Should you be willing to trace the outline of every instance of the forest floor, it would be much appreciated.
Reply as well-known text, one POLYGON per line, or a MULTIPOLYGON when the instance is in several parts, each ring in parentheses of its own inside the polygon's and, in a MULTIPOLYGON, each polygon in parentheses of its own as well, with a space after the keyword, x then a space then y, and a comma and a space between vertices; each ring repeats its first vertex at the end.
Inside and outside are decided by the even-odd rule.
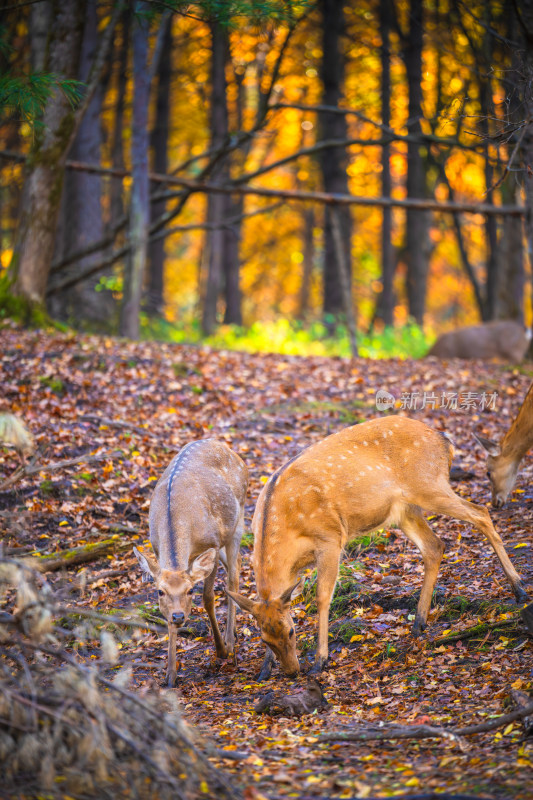
MULTIPOLYGON (((471 432, 498 440, 510 424, 532 380, 533 366, 509 367, 496 363, 386 360, 375 361, 259 355, 68 334, 23 331, 9 324, 0 331, 0 410, 19 414, 37 438, 40 469, 0 493, 0 528, 7 553, 49 553, 115 536, 148 547, 148 509, 153 486, 176 451, 191 440, 211 436, 224 439, 246 462, 250 475, 240 592, 253 597, 251 517, 259 493, 269 474, 306 446, 347 425, 379 416, 374 397, 381 387, 399 396, 418 392, 418 409, 400 410, 452 435, 456 448, 455 463, 475 475, 453 485, 461 496, 489 506, 490 497, 484 457, 471 432), (461 393, 468 409, 433 408, 424 393, 461 393), (58 469, 46 467, 60 460, 105 453, 103 460, 58 469), (481 397, 496 392, 495 410, 481 408, 481 397)), ((442 792, 492 798, 531 798, 533 794, 533 742, 525 740, 521 723, 463 740, 433 739, 360 743, 318 742, 317 735, 358 723, 421 723, 459 728, 504 714, 510 689, 533 689, 533 644, 516 614, 518 610, 496 556, 478 532, 455 520, 437 516, 430 523, 447 546, 427 631, 416 641, 409 632, 423 571, 420 554, 397 529, 356 540, 344 558, 330 618, 330 662, 320 679, 329 705, 318 712, 294 718, 255 713, 254 704, 270 690, 288 692, 307 683, 305 675, 289 681, 276 666, 268 684, 255 682, 265 652, 252 617, 239 611, 236 660, 217 664, 200 590, 196 587, 190 638, 178 641, 178 688, 185 716, 221 748, 245 754, 240 760, 223 759, 216 762, 245 792, 245 797, 364 798, 442 792), (468 634, 465 630, 481 622, 489 625, 468 634)), ((157 598, 153 584, 144 584, 131 547, 87 565, 85 591, 76 590, 76 568, 48 574, 53 588, 72 587, 72 601, 103 612, 131 608, 157 618, 157 598)), ((490 510, 510 557, 533 594, 533 456, 527 456, 511 500, 501 511, 490 510)), ((140 689, 163 681, 166 664, 166 637, 148 632, 122 640, 121 656, 133 666, 134 685, 140 689)), ((311 576, 304 594, 293 604, 299 650, 306 665, 314 648, 316 624, 311 576)), ((19 466, 14 453, 0 449, 0 484, 19 466)), ((220 569, 216 590, 219 619, 225 618, 224 574, 220 569)), ((79 658, 97 658, 91 649, 79 648, 79 658)))

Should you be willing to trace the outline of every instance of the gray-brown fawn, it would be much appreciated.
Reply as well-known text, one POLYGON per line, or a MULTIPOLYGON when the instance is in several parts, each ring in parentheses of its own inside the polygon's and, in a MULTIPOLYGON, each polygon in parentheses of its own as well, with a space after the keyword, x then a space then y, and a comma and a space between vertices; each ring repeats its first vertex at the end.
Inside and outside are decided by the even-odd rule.
POLYGON ((313 671, 320 672, 328 656, 328 618, 330 605, 338 574, 340 556, 346 543, 357 536, 392 524, 397 525, 420 550, 425 568, 422 588, 412 632, 417 636, 425 627, 444 548, 443 543, 426 522, 422 510, 436 514, 445 514, 470 523, 483 532, 493 547, 518 601, 527 601, 527 595, 484 506, 477 505, 456 495, 449 484, 449 470, 454 448, 445 436, 417 420, 400 416, 388 416, 343 429, 307 449, 280 468, 269 480, 260 494, 253 519, 254 546, 253 563, 259 599, 255 601, 232 592, 231 596, 243 610, 250 612, 258 622, 267 651, 260 678, 268 677, 273 660, 272 651, 278 658, 285 673, 291 675, 299 671, 295 631, 290 612, 291 595, 297 590, 297 578, 304 568, 317 565, 318 644, 313 671))
POLYGON ((492 489, 492 506, 502 508, 515 484, 520 464, 526 454, 533 446, 533 385, 532 383, 515 419, 499 444, 485 438, 475 435, 475 437, 488 453, 487 462, 487 471, 492 489))
POLYGON ((151 502, 149 516, 150 540, 157 559, 133 548, 146 580, 154 579, 158 593, 160 610, 167 622, 169 631, 167 682, 171 687, 176 681, 176 649, 177 629, 184 624, 190 615, 195 584, 203 580, 203 602, 211 623, 217 656, 224 659, 233 650, 235 641, 235 605, 229 598, 225 636, 222 640, 215 613, 214 584, 220 559, 227 569, 229 589, 239 591, 240 556, 239 552, 244 522, 244 505, 248 482, 248 472, 243 460, 224 443, 213 439, 190 442, 173 459, 156 485, 151 502))

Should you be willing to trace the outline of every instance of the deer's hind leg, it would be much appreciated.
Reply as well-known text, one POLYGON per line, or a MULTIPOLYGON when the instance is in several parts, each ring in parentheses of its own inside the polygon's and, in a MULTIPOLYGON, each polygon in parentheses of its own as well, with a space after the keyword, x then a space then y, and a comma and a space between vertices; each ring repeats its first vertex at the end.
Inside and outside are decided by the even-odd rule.
MULTIPOLYGON (((244 529, 244 517, 242 512, 240 519, 235 532, 232 538, 225 547, 228 578, 228 587, 230 591, 239 593, 239 580, 241 565, 240 544, 244 529)), ((224 640, 229 653, 234 651, 235 641, 236 605, 232 598, 228 597, 228 604, 226 628, 224 640)))
POLYGON ((502 540, 494 527, 488 510, 483 506, 475 504, 456 495, 451 487, 447 486, 428 497, 424 507, 434 513, 439 513, 451 516, 462 521, 470 523, 484 534, 493 548, 512 588, 518 603, 527 601, 528 597, 520 577, 513 566, 506 551, 502 540))
POLYGON ((425 519, 419 507, 410 505, 405 508, 399 524, 406 537, 416 545, 420 551, 424 562, 424 578, 412 631, 416 637, 425 629, 433 592, 436 582, 444 549, 443 543, 431 528, 425 519))
POLYGON ((217 555, 213 569, 210 575, 204 580, 203 595, 203 603, 208 615, 213 633, 217 658, 227 658, 227 650, 222 639, 218 625, 215 612, 214 591, 214 587, 218 566, 218 555, 217 555))

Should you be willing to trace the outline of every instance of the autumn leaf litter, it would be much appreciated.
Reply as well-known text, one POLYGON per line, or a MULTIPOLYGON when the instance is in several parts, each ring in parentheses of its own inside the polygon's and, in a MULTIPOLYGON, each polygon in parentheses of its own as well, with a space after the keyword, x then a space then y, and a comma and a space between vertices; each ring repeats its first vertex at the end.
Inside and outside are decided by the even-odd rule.
MULTIPOLYGON (((454 485, 458 493, 477 502, 489 503, 484 457, 472 438, 473 431, 497 440, 512 420, 531 382, 533 370, 478 362, 374 361, 259 355, 56 333, 30 332, 7 326, 0 333, 1 410, 22 416, 41 450, 42 471, 0 494, 0 520, 5 548, 11 553, 54 552, 113 536, 147 546, 147 514, 153 485, 177 450, 191 440, 211 436, 222 438, 246 461, 251 477, 246 513, 241 593, 253 595, 250 522, 256 498, 269 474, 304 447, 345 426, 378 416, 374 397, 380 387, 399 395, 410 392, 498 392, 496 410, 461 412, 427 408, 408 413, 452 435, 456 449, 456 463, 476 477, 454 485), (46 463, 104 451, 115 453, 108 460, 46 473, 46 463)), ((249 796, 365 797, 438 790, 467 792, 479 796, 525 798, 531 796, 533 752, 518 722, 504 730, 470 739, 464 751, 452 741, 387 742, 373 745, 317 743, 317 733, 356 723, 397 722, 459 727, 502 713, 511 687, 528 691, 532 685, 532 646, 523 626, 512 621, 517 609, 493 551, 470 526, 438 516, 430 522, 447 545, 427 633, 417 641, 409 633, 423 571, 419 552, 395 529, 355 542, 344 559, 330 619, 330 664, 320 679, 328 704, 312 714, 286 717, 254 712, 254 706, 269 690, 289 693, 307 680, 289 681, 276 669, 269 684, 255 683, 264 651, 253 619, 240 611, 237 618, 238 647, 235 661, 217 663, 198 586, 188 636, 180 640, 178 689, 185 717, 220 747, 241 754, 240 760, 215 760, 249 796), (480 634, 446 640, 482 622, 480 634)), ((85 566, 82 592, 77 568, 50 575, 51 588, 72 589, 72 601, 102 612, 132 609, 157 622, 157 601, 152 584, 143 584, 132 552, 127 550, 85 566)), ((533 459, 527 456, 511 502, 491 515, 520 574, 532 586, 533 459)), ((163 678, 166 665, 166 637, 148 632, 120 641, 120 658, 132 667, 134 684, 140 692, 163 678)), ((303 594, 293 606, 303 667, 310 665, 316 635, 312 572, 303 594)), ((0 482, 19 466, 15 454, 0 450, 0 482)), ((224 575, 221 569, 215 590, 219 620, 225 616, 224 575)), ((96 642, 78 655, 88 663, 99 655, 96 642)))

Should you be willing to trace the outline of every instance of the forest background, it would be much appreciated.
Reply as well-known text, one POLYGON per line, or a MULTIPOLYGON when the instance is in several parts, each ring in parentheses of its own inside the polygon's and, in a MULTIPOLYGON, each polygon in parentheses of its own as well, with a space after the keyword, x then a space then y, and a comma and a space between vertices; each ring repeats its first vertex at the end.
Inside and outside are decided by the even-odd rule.
POLYGON ((376 355, 422 355, 437 331, 495 317, 531 322, 530 208, 533 9, 530 3, 507 0, 463 4, 462 0, 263 1, 141 2, 108 3, 92 0, 46 1, 6 5, 1 21, 2 199, 0 304, 3 314, 36 317, 45 309, 54 319, 86 329, 239 347, 297 352, 376 355))

